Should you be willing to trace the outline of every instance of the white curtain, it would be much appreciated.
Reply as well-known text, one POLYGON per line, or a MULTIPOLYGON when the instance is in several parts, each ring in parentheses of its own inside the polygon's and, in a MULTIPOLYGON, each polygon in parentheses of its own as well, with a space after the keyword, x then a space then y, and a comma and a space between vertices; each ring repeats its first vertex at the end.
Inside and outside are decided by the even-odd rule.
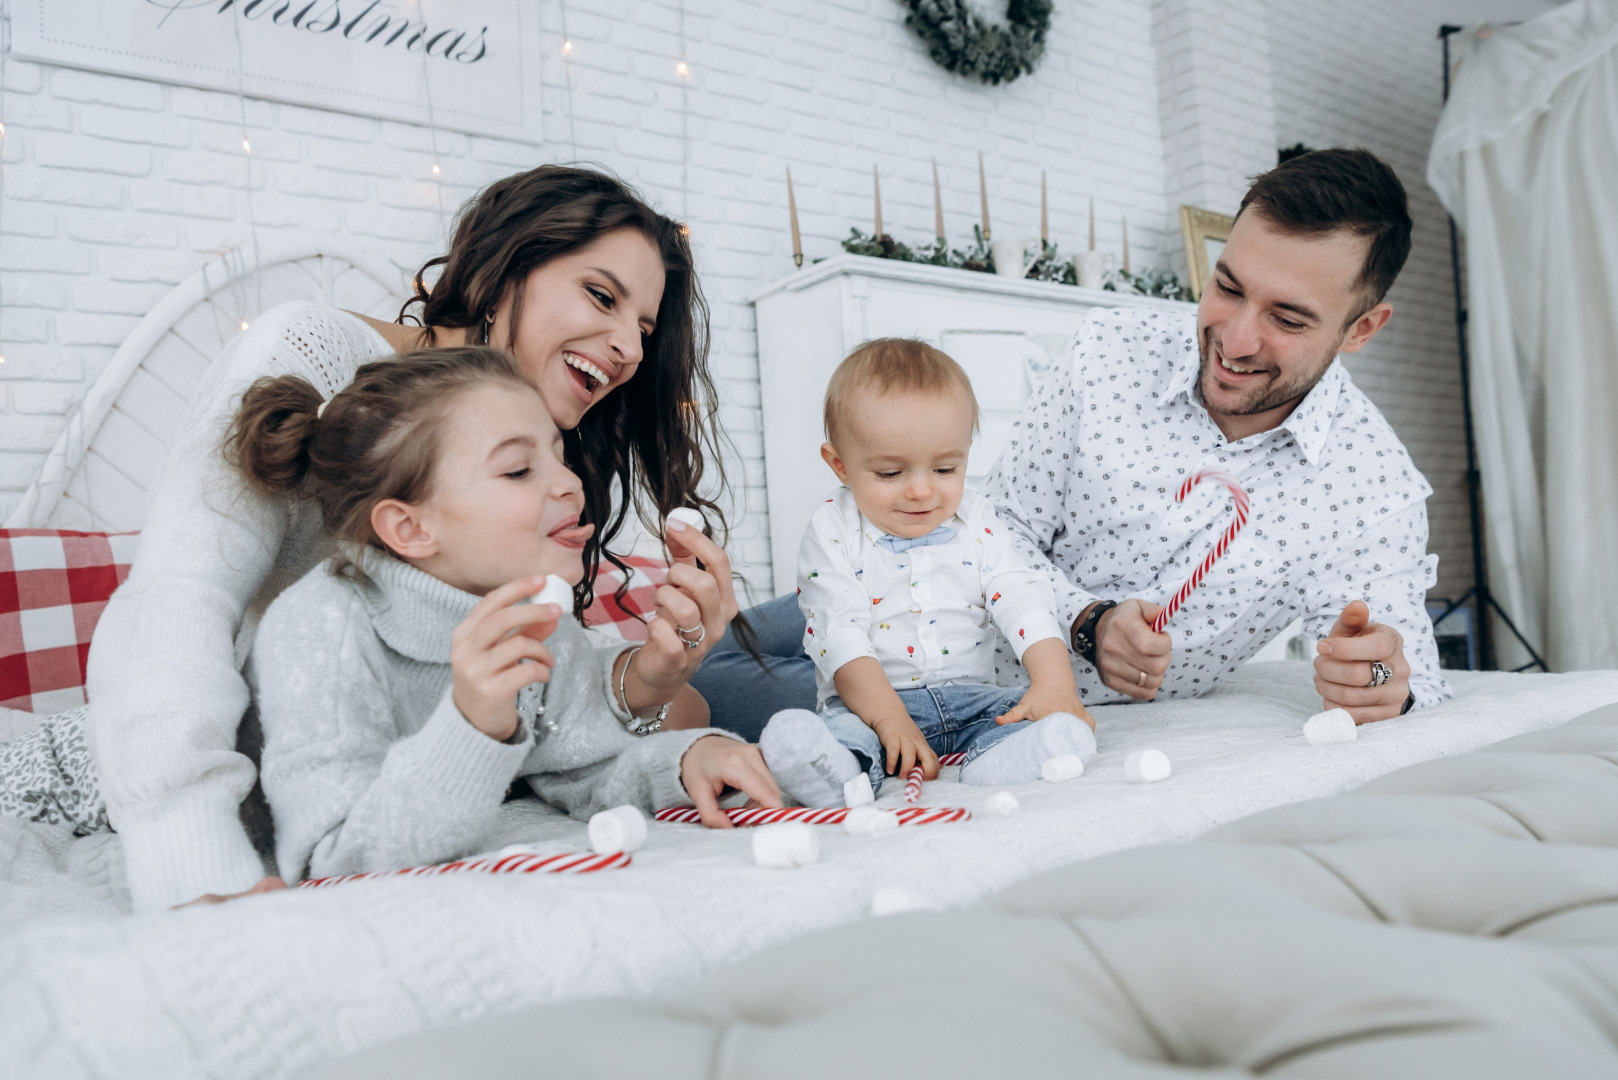
MULTIPOLYGON (((1438 125, 1428 168, 1428 182, 1455 218, 1464 235, 1474 418, 1482 482, 1489 577, 1496 599, 1555 670, 1618 667, 1618 0, 1576 0, 1526 24, 1462 32, 1451 96, 1438 125)), ((1515 667, 1529 658, 1496 620, 1492 627, 1501 667, 1515 667)))

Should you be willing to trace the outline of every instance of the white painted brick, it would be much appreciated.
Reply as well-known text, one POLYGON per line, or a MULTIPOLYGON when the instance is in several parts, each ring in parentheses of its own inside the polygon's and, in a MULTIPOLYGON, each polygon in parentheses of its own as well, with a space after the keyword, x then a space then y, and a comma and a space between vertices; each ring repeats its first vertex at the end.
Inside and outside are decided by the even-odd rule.
POLYGON ((35 238, 13 238, 0 245, 0 269, 36 272, 86 273, 90 265, 90 253, 83 248, 35 238))
POLYGON ((51 68, 50 93, 57 98, 71 101, 153 111, 163 109, 165 88, 162 84, 133 79, 62 68, 51 68))
POLYGON ((180 185, 157 179, 148 179, 128 183, 127 190, 130 205, 136 210, 175 214, 199 218, 235 219, 243 194, 225 187, 180 185))
POLYGON ((134 177, 147 176, 152 170, 152 152, 145 147, 124 144, 61 133, 41 133, 31 139, 34 159, 41 165, 90 172, 111 173, 134 177))
POLYGON ((186 147, 191 141, 191 126, 184 118, 132 109, 105 107, 81 112, 78 130, 83 134, 117 141, 171 147, 186 147))
POLYGON ((57 317, 56 324, 56 341, 64 345, 101 345, 115 347, 123 342, 138 320, 134 316, 84 313, 68 313, 57 317))
MULTIPOLYGON (((8 307, 37 307, 49 309, 60 309, 67 304, 67 291, 60 276, 26 272, 11 272, 0 275, 0 296, 8 307)), ((5 215, 12 213, 8 208, 5 215)))
POLYGON ((3 87, 8 93, 25 94, 33 94, 39 91, 43 84, 42 67, 35 64, 8 58, 4 71, 3 87))
POLYGON ((254 99, 240 99, 234 94, 183 87, 173 87, 168 110, 178 116, 237 124, 245 122, 250 129, 259 129, 274 126, 276 106, 271 103, 254 99))
POLYGON ((0 215, 0 233, 13 235, 46 238, 55 236, 58 229, 58 213, 54 208, 30 204, 7 207, 0 215))
POLYGON ((66 349, 59 346, 7 342, 4 352, 6 362, 0 365, 0 380, 9 382, 29 380, 81 383, 85 380, 83 359, 78 350, 66 349))
POLYGON ((51 318, 49 314, 36 308, 15 307, 0 311, 0 340, 7 344, 27 342, 49 342, 51 318))
POLYGON ((10 131, 45 130, 69 131, 73 129, 75 110, 68 103, 41 97, 27 97, 12 94, 5 101, 5 121, 10 131))
MULTIPOLYGON (((47 451, 52 447, 61 429, 63 422, 61 416, 46 416, 14 413, 6 417, 6 422, 0 425, 0 451, 47 451)), ((5 366, 11 366, 9 358, 5 366)))
MULTIPOLYGON (((72 306, 76 311, 144 316, 168 291, 168 287, 160 283, 123 283, 82 278, 74 281, 72 287, 72 306)), ((11 286, 7 284, 5 296, 8 303, 16 303, 11 286)), ((53 283, 58 296, 63 291, 60 283, 53 283)), ((58 306, 66 306, 59 301, 58 306)))
POLYGON ((78 173, 52 169, 31 168, 7 170, 4 193, 7 201, 37 201, 73 205, 112 208, 123 206, 123 185, 120 179, 93 173, 78 173))
POLYGON ((173 248, 178 244, 178 227, 173 221, 146 215, 89 210, 75 210, 65 214, 68 238, 81 242, 139 247, 173 248))
MULTIPOLYGON (((19 414, 66 415, 77 405, 83 394, 83 389, 76 384, 60 383, 29 383, 12 388, 11 401, 13 411, 19 414)), ((0 486, 4 486, 7 478, 0 470, 0 486)), ((23 483, 31 482, 32 477, 28 477, 23 483)))

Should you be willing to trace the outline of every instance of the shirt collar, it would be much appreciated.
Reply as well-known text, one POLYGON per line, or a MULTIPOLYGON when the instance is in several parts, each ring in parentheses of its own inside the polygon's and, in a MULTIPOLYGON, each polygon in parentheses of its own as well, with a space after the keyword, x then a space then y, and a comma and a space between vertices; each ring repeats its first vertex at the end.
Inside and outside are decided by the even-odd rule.
MULTIPOLYGON (((1334 358, 1324 375, 1285 420, 1268 434, 1283 430, 1291 435, 1310 464, 1316 464, 1327 440, 1343 385, 1348 376, 1340 358, 1334 358)), ((1164 408, 1182 398, 1207 413, 1196 390, 1200 366, 1200 352, 1194 344, 1182 354, 1173 374, 1159 398, 1157 407, 1164 408)))

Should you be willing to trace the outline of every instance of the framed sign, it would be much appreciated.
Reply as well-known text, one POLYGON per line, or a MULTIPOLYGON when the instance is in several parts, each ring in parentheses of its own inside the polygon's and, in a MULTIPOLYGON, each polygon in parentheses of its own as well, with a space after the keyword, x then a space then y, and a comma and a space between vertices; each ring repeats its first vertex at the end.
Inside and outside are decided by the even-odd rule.
POLYGON ((416 124, 535 143, 541 142, 538 4, 521 0, 12 0, 12 48, 19 58, 228 92, 416 124))
POLYGON ((1189 285, 1193 299, 1200 300, 1201 291, 1209 279, 1228 238, 1234 223, 1233 217, 1194 207, 1182 205, 1180 209, 1183 238, 1189 273, 1189 285))

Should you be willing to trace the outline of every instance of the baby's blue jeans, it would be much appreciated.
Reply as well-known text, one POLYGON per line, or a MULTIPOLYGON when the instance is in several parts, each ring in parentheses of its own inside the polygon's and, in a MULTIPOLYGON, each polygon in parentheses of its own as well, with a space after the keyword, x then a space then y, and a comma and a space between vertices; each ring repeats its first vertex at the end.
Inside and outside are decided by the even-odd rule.
MULTIPOLYGON (((996 686, 945 685, 898 690, 898 696, 933 751, 940 755, 964 751, 967 763, 1032 722, 1028 720, 999 726, 993 720, 1016 706, 1025 691, 996 686)), ((820 713, 837 741, 857 755, 869 773, 873 791, 879 790, 885 776, 886 753, 875 731, 833 697, 820 713)))

